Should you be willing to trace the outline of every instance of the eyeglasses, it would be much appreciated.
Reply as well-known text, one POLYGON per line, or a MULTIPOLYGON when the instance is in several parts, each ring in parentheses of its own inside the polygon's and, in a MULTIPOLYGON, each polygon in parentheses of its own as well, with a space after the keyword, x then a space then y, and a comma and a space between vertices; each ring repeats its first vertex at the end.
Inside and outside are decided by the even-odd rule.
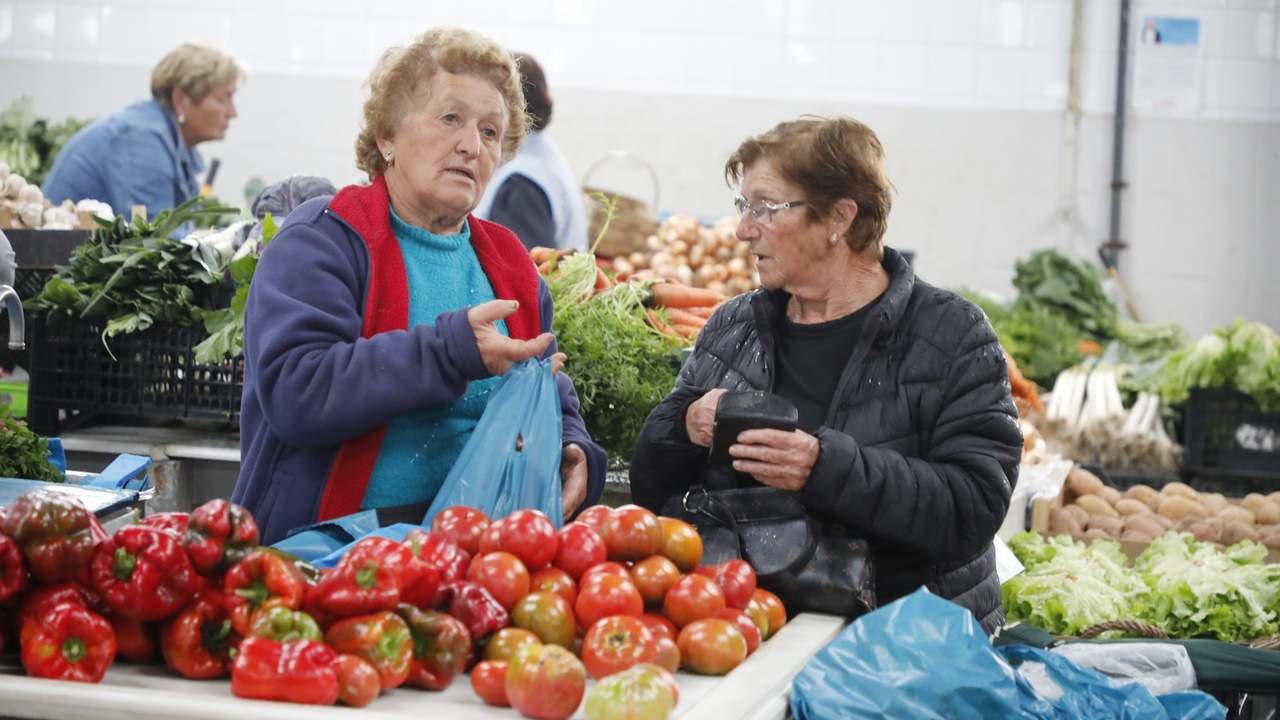
POLYGON ((774 213, 791 208, 807 205, 806 201, 799 200, 776 203, 760 200, 753 202, 749 202, 741 194, 734 198, 734 206, 739 216, 743 216, 749 211, 754 221, 761 224, 771 223, 774 213))

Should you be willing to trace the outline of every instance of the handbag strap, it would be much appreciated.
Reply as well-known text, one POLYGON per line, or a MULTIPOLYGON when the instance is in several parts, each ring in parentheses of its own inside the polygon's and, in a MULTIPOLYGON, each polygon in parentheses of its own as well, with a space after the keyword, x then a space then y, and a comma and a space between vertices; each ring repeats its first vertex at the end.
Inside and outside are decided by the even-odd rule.
POLYGON ((737 547, 739 557, 754 565, 750 559, 736 519, 731 509, 724 503, 718 500, 701 485, 694 485, 684 495, 682 499, 682 506, 687 514, 704 516, 729 529, 733 536, 737 547))

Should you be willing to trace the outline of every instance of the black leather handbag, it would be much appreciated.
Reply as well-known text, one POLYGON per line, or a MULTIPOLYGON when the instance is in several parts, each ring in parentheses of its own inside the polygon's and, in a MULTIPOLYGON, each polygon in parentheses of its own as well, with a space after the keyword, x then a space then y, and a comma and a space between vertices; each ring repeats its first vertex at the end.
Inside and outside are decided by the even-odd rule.
POLYGON ((663 515, 685 520, 696 527, 703 541, 703 564, 715 564, 734 559, 745 559, 757 572, 758 585, 778 595, 790 614, 808 611, 854 618, 876 608, 874 571, 867 543, 863 539, 822 536, 818 522, 808 514, 793 493, 771 488, 709 490, 697 485, 682 496, 671 497, 664 506, 663 515))

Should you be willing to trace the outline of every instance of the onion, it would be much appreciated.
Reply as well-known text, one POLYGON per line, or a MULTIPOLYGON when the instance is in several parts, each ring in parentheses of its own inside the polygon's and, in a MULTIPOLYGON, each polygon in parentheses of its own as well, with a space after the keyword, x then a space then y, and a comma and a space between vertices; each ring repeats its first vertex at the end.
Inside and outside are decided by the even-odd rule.
POLYGON ((644 268, 649 266, 649 258, 643 252, 634 252, 627 258, 632 265, 636 268, 644 268))

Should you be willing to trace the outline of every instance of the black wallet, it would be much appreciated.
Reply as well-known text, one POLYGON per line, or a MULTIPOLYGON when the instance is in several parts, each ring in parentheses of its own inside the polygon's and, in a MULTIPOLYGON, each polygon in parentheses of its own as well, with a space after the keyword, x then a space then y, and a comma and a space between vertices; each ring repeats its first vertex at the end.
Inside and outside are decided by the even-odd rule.
POLYGON ((728 448, 735 443, 739 434, 745 430, 766 428, 792 431, 798 427, 798 410, 792 402, 780 396, 761 391, 731 391, 722 395, 717 406, 713 436, 709 457, 709 464, 727 466, 733 464, 728 448))

